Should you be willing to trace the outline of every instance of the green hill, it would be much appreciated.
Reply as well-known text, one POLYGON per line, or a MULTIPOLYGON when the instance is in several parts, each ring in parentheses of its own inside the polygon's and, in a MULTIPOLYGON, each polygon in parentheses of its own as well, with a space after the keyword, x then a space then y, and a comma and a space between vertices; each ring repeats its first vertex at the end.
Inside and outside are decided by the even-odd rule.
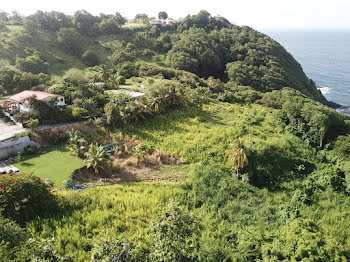
MULTIPOLYGON (((130 76, 143 76, 139 69, 127 72, 120 69, 140 61, 148 63, 155 67, 162 66, 194 73, 199 77, 206 78, 210 76, 241 86, 250 86, 257 90, 264 92, 289 87, 293 88, 322 103, 326 103, 325 99, 316 88, 314 83, 306 77, 299 63, 277 42, 265 35, 245 26, 241 27, 232 24, 222 17, 214 17, 205 11, 193 16, 188 16, 178 23, 170 26, 148 26, 148 20, 129 24, 118 13, 114 16, 102 16, 95 17, 84 11, 79 11, 72 17, 59 13, 44 13, 40 11, 22 21, 4 21, 0 28, 0 59, 2 66, 0 74, 0 84, 9 94, 17 87, 13 78, 15 73, 30 72, 37 74, 41 72, 61 76, 71 68, 85 69, 98 64, 105 64, 110 68, 130 76)), ((26 86, 27 90, 32 87, 26 86)))
POLYGON ((76 130, 56 129, 43 132, 32 130, 31 136, 48 144, 60 144, 39 151, 36 155, 33 148, 26 149, 31 156, 17 157, 21 167, 43 177, 48 176, 58 183, 77 167, 65 163, 63 167, 56 167, 62 156, 87 166, 74 171, 70 178, 77 183, 86 183, 83 191, 63 190, 50 191, 49 186, 36 177, 23 174, 0 175, 0 261, 286 261, 350 261, 349 209, 350 199, 350 118, 326 106, 327 101, 306 76, 298 62, 279 44, 270 38, 248 27, 239 27, 220 17, 214 17, 204 11, 168 26, 149 26, 149 17, 139 14, 130 25, 120 14, 94 16, 84 11, 78 11, 72 17, 56 12, 44 13, 40 11, 24 20, 11 16, 1 24, 0 54, 1 58, 0 76, 1 92, 9 94, 28 88, 43 90, 65 96, 68 106, 58 108, 53 101, 30 100, 33 111, 15 114, 21 120, 39 118, 35 123, 51 123, 89 119, 85 125, 76 124, 76 130), (122 88, 145 93, 137 101, 125 94, 113 94, 114 90, 122 88), (120 144, 108 154, 102 146, 116 142, 120 144), (108 88, 90 84, 98 81, 107 82, 108 88), (56 168, 50 175, 37 173, 56 168), (76 157, 68 156, 67 147, 76 157), (42 162, 53 160, 49 166, 42 162))

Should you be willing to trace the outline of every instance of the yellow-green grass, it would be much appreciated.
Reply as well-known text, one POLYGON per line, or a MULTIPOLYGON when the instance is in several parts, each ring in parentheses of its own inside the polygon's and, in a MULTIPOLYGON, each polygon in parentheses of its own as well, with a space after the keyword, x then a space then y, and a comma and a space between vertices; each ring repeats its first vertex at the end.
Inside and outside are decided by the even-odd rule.
POLYGON ((84 166, 83 160, 75 156, 71 155, 67 149, 63 146, 49 146, 41 149, 38 155, 32 156, 24 156, 24 160, 16 165, 17 169, 18 167, 22 173, 33 173, 38 176, 44 179, 48 178, 55 183, 55 188, 60 188, 64 187, 63 181, 71 178, 71 175, 75 170, 84 166))
POLYGON ((276 119, 275 111, 259 105, 252 105, 248 106, 236 104, 220 103, 204 105, 202 108, 191 107, 173 111, 167 114, 161 114, 149 120, 137 125, 128 125, 124 130, 127 134, 138 137, 142 140, 148 140, 154 142, 158 148, 169 153, 177 154, 187 159, 191 162, 199 162, 203 160, 215 159, 218 161, 226 161, 227 152, 231 143, 236 139, 240 137, 244 139, 247 143, 255 142, 255 150, 267 143, 277 145, 283 145, 287 148, 299 139, 293 135, 285 134, 282 126, 276 119))
POLYGON ((149 183, 137 183, 90 188, 79 192, 64 190, 56 193, 63 198, 65 202, 71 203, 65 210, 65 212, 49 218, 41 218, 33 221, 28 224, 30 231, 41 237, 50 237, 55 236, 54 248, 62 255, 73 252, 76 256, 74 261, 91 261, 91 254, 88 253, 94 243, 102 239, 114 239, 118 238, 132 240, 145 245, 153 240, 149 238, 151 222, 170 200, 176 200, 183 194, 183 190, 179 184, 149 183))

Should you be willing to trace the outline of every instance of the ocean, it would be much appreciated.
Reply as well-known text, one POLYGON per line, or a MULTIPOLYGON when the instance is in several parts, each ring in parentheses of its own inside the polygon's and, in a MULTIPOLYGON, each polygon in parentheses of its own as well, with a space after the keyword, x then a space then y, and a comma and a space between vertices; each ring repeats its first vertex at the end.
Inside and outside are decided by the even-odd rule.
MULTIPOLYGON (((264 30, 263 32, 278 42, 286 48, 301 65, 307 76, 315 81, 316 85, 323 87, 321 91, 328 100, 344 105, 350 105, 350 30, 273 30, 264 30)), ((341 109, 342 112, 350 115, 350 109, 341 109)))

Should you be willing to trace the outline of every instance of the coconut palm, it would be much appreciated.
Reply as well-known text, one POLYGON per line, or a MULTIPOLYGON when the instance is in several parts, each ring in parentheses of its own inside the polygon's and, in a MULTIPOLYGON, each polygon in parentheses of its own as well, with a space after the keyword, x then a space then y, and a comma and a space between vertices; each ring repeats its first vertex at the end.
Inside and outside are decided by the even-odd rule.
POLYGON ((139 166, 141 160, 145 160, 144 159, 146 155, 146 151, 139 145, 137 146, 133 149, 134 151, 134 152, 133 156, 137 158, 137 165, 139 166))
POLYGON ((230 163, 234 165, 236 169, 237 173, 237 177, 239 178, 242 171, 248 166, 249 162, 249 158, 251 154, 251 152, 249 148, 245 145, 243 140, 239 138, 240 139, 235 140, 233 144, 232 143, 231 148, 229 152, 229 159, 230 163))
POLYGON ((110 75, 107 81, 108 85, 109 88, 111 89, 115 89, 119 86, 118 75, 114 74, 115 75, 110 75))
POLYGON ((106 84, 107 82, 110 74, 108 69, 107 69, 106 65, 102 64, 100 67, 101 71, 101 76, 102 82, 103 80, 106 84))
POLYGON ((73 154, 77 156, 81 157, 83 156, 86 149, 86 142, 84 138, 82 137, 81 136, 77 130, 71 130, 69 133, 69 143, 67 147, 71 152, 73 154))
POLYGON ((89 150, 85 153, 85 157, 86 157, 85 161, 87 164, 87 168, 91 168, 91 166, 94 170, 95 174, 99 174, 99 169, 103 169, 104 166, 108 163, 109 159, 109 155, 108 153, 103 147, 96 144, 92 144, 89 146, 89 150))

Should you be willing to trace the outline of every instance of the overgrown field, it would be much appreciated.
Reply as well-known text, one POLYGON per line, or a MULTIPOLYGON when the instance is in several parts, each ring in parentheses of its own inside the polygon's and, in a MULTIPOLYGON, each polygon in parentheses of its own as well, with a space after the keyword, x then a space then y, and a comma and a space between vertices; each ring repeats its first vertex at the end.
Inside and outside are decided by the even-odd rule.
POLYGON ((59 193, 62 205, 60 214, 55 216, 40 219, 30 222, 27 226, 29 233, 35 237, 39 237, 50 239, 54 237, 53 247, 63 256, 71 254, 75 261, 85 261, 91 258, 90 250, 96 245, 109 239, 114 240, 119 239, 126 242, 134 242, 139 244, 141 252, 143 248, 149 246, 152 241, 150 237, 150 226, 152 221, 165 205, 171 200, 177 200, 183 191, 179 185, 155 184, 140 184, 127 184, 93 188, 80 192, 63 191, 59 193))
MULTIPOLYGON (((127 184, 87 189, 82 192, 58 191, 61 212, 47 217, 35 219, 27 224, 28 233, 35 239, 53 239, 48 242, 36 242, 43 247, 53 250, 70 261, 82 261, 89 260, 97 254, 102 246, 107 250, 123 250, 130 255, 129 260, 147 260, 153 257, 162 240, 153 229, 155 219, 161 215, 161 210, 173 199, 182 206, 182 211, 194 218, 190 225, 192 232, 180 241, 187 243, 182 251, 194 260, 207 261, 251 261, 258 260, 271 261, 289 257, 292 261, 307 257, 314 261, 344 261, 349 258, 350 238, 346 228, 350 228, 349 209, 350 200, 346 192, 328 179, 327 174, 338 171, 332 169, 321 158, 331 158, 334 152, 330 151, 328 156, 307 144, 300 138, 290 133, 282 122, 277 121, 279 112, 259 105, 245 105, 221 103, 170 111, 167 115, 159 115, 142 123, 128 126, 121 132, 155 143, 157 147, 169 153, 177 154, 188 159, 191 164, 191 170, 187 182, 179 184, 151 184, 147 183, 127 184), (230 143, 239 136, 252 146, 253 154, 252 163, 257 173, 249 178, 256 186, 237 179, 227 160, 230 143)), ((165 216, 172 230, 178 230, 182 223, 178 224, 171 220, 174 215, 170 212, 165 216)), ((334 165, 345 170, 349 165, 347 160, 340 160, 334 165)), ((186 215, 175 213, 181 217, 186 215)))

